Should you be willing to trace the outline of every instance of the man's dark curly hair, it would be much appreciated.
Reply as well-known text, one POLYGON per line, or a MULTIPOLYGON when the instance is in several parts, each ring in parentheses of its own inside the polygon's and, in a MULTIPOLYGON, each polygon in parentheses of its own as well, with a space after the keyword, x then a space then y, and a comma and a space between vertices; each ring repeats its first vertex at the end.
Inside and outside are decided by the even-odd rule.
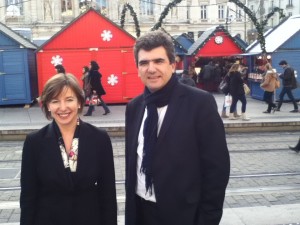
POLYGON ((136 42, 134 46, 134 54, 136 66, 138 66, 138 54, 141 49, 146 50, 144 51, 149 51, 155 48, 159 47, 163 47, 166 51, 170 63, 174 63, 175 61, 175 51, 174 47, 173 42, 170 36, 164 32, 160 30, 155 30, 157 31, 152 31, 145 34, 136 40, 136 42))

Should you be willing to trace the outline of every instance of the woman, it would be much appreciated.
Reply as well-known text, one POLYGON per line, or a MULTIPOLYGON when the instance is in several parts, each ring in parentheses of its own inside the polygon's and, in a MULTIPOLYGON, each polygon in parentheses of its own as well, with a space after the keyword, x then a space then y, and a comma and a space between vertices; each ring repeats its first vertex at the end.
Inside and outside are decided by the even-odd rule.
POLYGON ((21 175, 21 191, 20 202, 21 214, 20 225, 80 225, 84 224, 95 225, 117 225, 117 216, 115 183, 114 166, 111 141, 106 132, 80 120, 79 116, 85 103, 81 88, 73 75, 57 74, 48 80, 41 95, 42 109, 47 119, 52 119, 51 123, 43 128, 27 136, 23 148, 21 175))
POLYGON ((91 86, 89 82, 89 76, 88 78, 89 72, 89 68, 87 66, 83 66, 82 71, 82 75, 81 79, 83 83, 83 88, 85 97, 86 99, 89 95, 90 97, 91 91, 91 86))
MULTIPOLYGON (((99 66, 96 61, 91 61, 90 64, 89 78, 91 87, 91 91, 96 91, 98 95, 100 101, 105 111, 103 115, 106 115, 110 113, 110 111, 109 109, 103 100, 101 96, 106 94, 106 93, 101 83, 101 80, 102 74, 98 71, 100 67, 99 66)), ((91 116, 94 108, 94 106, 90 104, 87 113, 83 115, 86 116, 91 116)))
POLYGON ((56 73, 61 73, 65 74, 66 73, 65 68, 61 65, 60 64, 55 66, 56 73))
POLYGON ((247 121, 251 119, 246 116, 246 105, 247 103, 244 88, 244 82, 242 78, 242 74, 240 72, 240 64, 234 63, 231 67, 229 71, 230 82, 229 87, 229 92, 232 97, 232 103, 230 107, 230 111, 229 118, 230 120, 234 120, 238 118, 234 116, 234 112, 236 108, 237 102, 239 100, 241 101, 242 105, 241 112, 242 110, 242 120, 243 120, 247 121))
POLYGON ((273 110, 273 114, 275 112, 277 107, 274 103, 273 101, 273 97, 275 89, 276 82, 278 79, 278 77, 276 73, 274 72, 270 63, 267 63, 265 66, 266 70, 266 73, 263 79, 263 81, 260 85, 260 87, 264 90, 264 94, 263 98, 264 100, 268 105, 268 106, 267 110, 262 113, 271 113, 271 110, 273 110))

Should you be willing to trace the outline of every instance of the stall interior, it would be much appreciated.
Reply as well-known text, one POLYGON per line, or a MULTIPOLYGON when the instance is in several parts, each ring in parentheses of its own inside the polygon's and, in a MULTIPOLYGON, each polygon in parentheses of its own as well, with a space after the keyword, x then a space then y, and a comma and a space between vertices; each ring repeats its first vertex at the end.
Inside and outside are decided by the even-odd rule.
MULTIPOLYGON (((227 73, 233 63, 238 63, 242 65, 246 65, 246 60, 244 57, 236 56, 231 56, 229 57, 196 57, 189 63, 188 67, 189 75, 194 79, 196 83, 198 88, 211 92, 219 92, 218 87, 220 83, 223 78, 227 73)), ((246 75, 245 79, 247 79, 248 72, 246 70, 246 75)))
MULTIPOLYGON (((249 61, 249 68, 250 70, 248 76, 248 83, 251 90, 251 96, 256 99, 261 100, 263 100, 263 89, 259 86, 262 82, 264 75, 266 71, 266 64, 269 63, 272 65, 271 56, 267 55, 268 56, 254 55, 256 56, 252 56, 248 57, 249 61)), ((273 71, 274 69, 276 73, 276 71, 274 68, 273 71)))

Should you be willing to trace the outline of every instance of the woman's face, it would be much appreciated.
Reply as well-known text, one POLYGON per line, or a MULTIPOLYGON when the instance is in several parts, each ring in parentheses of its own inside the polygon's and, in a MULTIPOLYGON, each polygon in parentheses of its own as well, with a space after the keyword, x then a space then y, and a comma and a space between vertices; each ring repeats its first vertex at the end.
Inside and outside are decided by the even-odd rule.
POLYGON ((78 109, 80 108, 80 104, 75 94, 71 88, 65 87, 64 88, 61 92, 57 97, 52 99, 48 104, 48 108, 51 113, 52 118, 54 119, 59 126, 63 126, 76 125, 77 120, 78 116, 78 109))

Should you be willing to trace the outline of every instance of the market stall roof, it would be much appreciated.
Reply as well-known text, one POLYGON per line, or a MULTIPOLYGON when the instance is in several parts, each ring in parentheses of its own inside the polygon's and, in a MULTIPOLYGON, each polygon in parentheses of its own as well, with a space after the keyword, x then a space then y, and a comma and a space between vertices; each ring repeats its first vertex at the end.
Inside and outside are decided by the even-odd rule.
POLYGON ((181 33, 183 34, 179 35, 175 38, 177 42, 181 44, 184 48, 186 51, 187 52, 188 50, 195 41, 187 34, 185 33, 181 33))
MULTIPOLYGON (((297 16, 293 16, 289 17, 280 23, 280 24, 264 33, 265 38, 265 42, 266 52, 271 53, 275 51, 300 30, 300 15, 295 15, 297 16)), ((255 54, 259 54, 263 52, 262 51, 260 43, 257 40, 247 47, 246 52, 255 54)))
MULTIPOLYGON (((3 36, 7 36, 7 38, 13 40, 19 44, 23 48, 33 49, 37 49, 37 46, 31 42, 27 39, 23 37, 16 32, 11 29, 2 23, 0 21, 0 32, 1 32, 3 36)), ((5 43, 1 43, 2 45, 5 43)))
POLYGON ((90 9, 85 12, 81 14, 49 39, 41 45, 38 49, 38 51, 44 50, 65 49, 85 49, 97 47, 98 48, 111 48, 128 46, 132 46, 136 39, 136 38, 112 21, 91 7, 90 9))
POLYGON ((160 30, 161 30, 171 37, 172 40, 174 45, 175 50, 175 54, 178 55, 185 55, 187 53, 187 49, 185 49, 183 45, 179 42, 177 41, 175 37, 171 36, 164 28, 160 28, 160 30))
POLYGON ((244 48, 234 39, 224 27, 225 26, 219 26, 210 28, 203 33, 195 42, 189 49, 187 55, 191 55, 201 57, 213 57, 230 56, 242 53, 244 52, 244 48))
POLYGON ((236 35, 232 37, 237 41, 239 45, 243 47, 245 50, 248 46, 248 45, 244 40, 243 41, 239 35, 236 35))
POLYGON ((175 53, 178 55, 184 55, 186 54, 188 50, 180 43, 174 38, 172 37, 173 42, 175 49, 175 53))

